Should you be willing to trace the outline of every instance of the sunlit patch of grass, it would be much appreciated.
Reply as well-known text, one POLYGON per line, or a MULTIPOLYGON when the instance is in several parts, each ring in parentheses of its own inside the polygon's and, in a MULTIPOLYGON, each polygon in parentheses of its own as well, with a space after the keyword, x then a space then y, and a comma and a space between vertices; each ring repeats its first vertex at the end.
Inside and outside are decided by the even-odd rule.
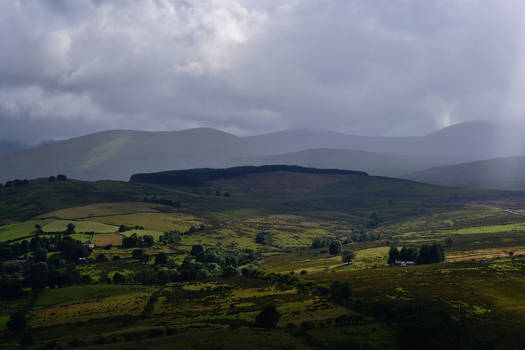
POLYGON ((118 246, 122 245, 123 236, 121 234, 115 233, 108 233, 106 234, 96 234, 93 239, 92 242, 93 243, 97 246, 104 246, 111 245, 118 246))
POLYGON ((42 228, 44 232, 61 232, 65 231, 69 223, 75 225, 75 231, 80 233, 85 232, 105 233, 116 232, 118 229, 118 227, 97 222, 91 221, 78 221, 62 220, 58 220, 50 223, 46 225, 42 228))
POLYGON ((96 217, 100 216, 121 215, 138 213, 159 212, 159 209, 167 210, 171 210, 171 208, 163 205, 144 202, 117 202, 113 203, 98 203, 89 205, 58 210, 38 216, 41 218, 78 219, 96 217))
POLYGON ((5 315, 4 316, 0 315, 0 330, 2 330, 2 331, 7 329, 7 322, 9 321, 10 317, 11 316, 5 315))
POLYGON ((40 225, 42 228, 55 220, 50 219, 45 220, 32 220, 21 223, 12 224, 8 225, 0 226, 0 241, 4 241, 16 239, 34 234, 36 230, 34 225, 40 225))
POLYGON ((94 218, 95 221, 112 225, 124 225, 133 227, 138 225, 143 227, 148 230, 163 232, 174 230, 177 230, 183 232, 187 231, 192 226, 198 227, 205 222, 191 215, 180 213, 137 213, 139 214, 134 214, 111 216, 94 218))

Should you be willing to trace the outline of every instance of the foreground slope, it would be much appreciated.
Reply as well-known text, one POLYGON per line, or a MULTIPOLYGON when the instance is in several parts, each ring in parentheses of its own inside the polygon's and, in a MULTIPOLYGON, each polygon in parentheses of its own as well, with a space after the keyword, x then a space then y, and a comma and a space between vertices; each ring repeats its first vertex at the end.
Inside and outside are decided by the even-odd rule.
POLYGON ((511 349, 523 347, 525 264, 525 219, 519 213, 525 210, 523 193, 449 188, 384 177, 369 176, 364 172, 279 166, 173 171, 132 176, 132 182, 101 181, 97 182, 32 180, 20 187, 0 188, 0 215, 22 222, 0 226, 0 283, 7 287, 0 289, 0 341, 3 349, 19 349, 21 344, 33 343, 30 349, 305 349, 453 349, 511 349), (437 264, 396 267, 387 265, 390 245, 418 250, 423 245, 439 245, 445 250, 446 260, 437 264), (6 327, 15 314, 25 316, 27 328, 6 327), (264 322, 261 312, 272 305, 279 316, 264 322), (356 253, 350 263, 341 250, 356 253))

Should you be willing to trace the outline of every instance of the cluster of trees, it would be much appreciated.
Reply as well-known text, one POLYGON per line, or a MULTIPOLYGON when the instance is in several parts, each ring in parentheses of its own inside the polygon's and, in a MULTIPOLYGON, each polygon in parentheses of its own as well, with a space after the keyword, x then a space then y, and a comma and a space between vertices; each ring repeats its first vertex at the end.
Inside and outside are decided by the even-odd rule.
POLYGON ((162 236, 159 237, 159 241, 162 243, 167 244, 177 244, 182 238, 181 234, 180 232, 176 230, 171 230, 173 231, 164 232, 162 236))
POLYGON ((195 233, 201 231, 205 230, 205 226, 202 224, 198 227, 192 225, 187 231, 183 232, 177 231, 179 230, 174 230, 166 232, 164 232, 162 236, 159 237, 159 241, 162 243, 167 244, 176 244, 182 239, 182 235, 190 235, 195 233))
POLYGON ((88 257, 91 252, 91 250, 79 241, 75 240, 68 236, 58 236, 44 237, 36 236, 31 239, 0 246, 0 261, 4 261, 22 258, 37 262, 43 261, 52 263, 59 266, 62 260, 66 263, 74 263, 78 261, 78 258, 84 257, 88 257), (58 252, 54 254, 48 257, 48 252, 58 252))
POLYGON ((26 293, 23 288, 30 288, 33 293, 41 292, 46 287, 52 288, 83 284, 92 282, 90 275, 82 275, 76 270, 74 265, 68 265, 57 268, 55 264, 43 262, 37 263, 29 263, 21 265, 9 264, 4 264, 0 265, 0 299, 17 299, 23 297, 26 293))
POLYGON ((343 250, 343 245, 340 240, 328 237, 317 237, 312 240, 312 243, 310 249, 328 248, 331 255, 339 255, 343 250))
POLYGON ((365 232, 362 230, 356 233, 352 233, 344 242, 346 244, 357 242, 370 242, 377 241, 381 240, 382 237, 380 233, 369 232, 365 232))
POLYGON ((152 235, 147 235, 139 236, 135 233, 134 232, 131 236, 123 238, 122 243, 123 248, 145 247, 149 247, 153 246, 154 243, 154 239, 152 235))
POLYGON ((46 287, 52 288, 91 282, 89 275, 81 276, 74 266, 82 258, 86 258, 90 255, 91 251, 87 246, 67 236, 40 237, 36 236, 29 241, 25 240, 7 245, 0 246, 0 298, 5 299, 21 298, 24 294, 24 288, 29 288, 34 292, 39 292, 46 287), (12 259, 15 262, 7 262, 12 259))
MULTIPOLYGON (((152 284, 189 281, 214 277, 233 277, 239 274, 237 267, 254 261, 258 256, 256 252, 249 249, 245 249, 233 252, 227 252, 219 248, 211 248, 205 249, 200 245, 193 245, 191 252, 191 256, 186 257, 181 265, 177 265, 166 253, 161 252, 153 256, 148 255, 141 249, 136 249, 132 251, 132 258, 146 264, 154 257, 154 265, 152 269, 147 271, 140 271, 125 275, 120 273, 113 275, 113 279, 105 278, 108 282, 119 283, 131 283, 152 284)), ((243 275, 253 277, 256 275, 254 271, 243 269, 243 275)))
POLYGON ((445 254, 441 245, 439 244, 434 244, 430 245, 423 245, 419 248, 415 247, 407 247, 403 246, 400 250, 392 245, 389 252, 388 264, 393 265, 397 261, 413 261, 417 264, 430 264, 443 262, 445 259, 445 254))
POLYGON ((56 176, 50 176, 48 179, 49 182, 54 182, 58 181, 60 182, 67 181, 68 179, 66 175, 60 174, 55 177, 56 176))
POLYGON ((11 181, 7 181, 4 185, 0 184, 0 187, 8 188, 13 187, 20 187, 29 185, 31 183, 26 179, 23 180, 17 179, 11 181))
POLYGON ((170 199, 160 198, 158 198, 155 196, 151 197, 144 197, 143 201, 146 202, 158 204, 160 204, 173 207, 180 207, 181 205, 181 203, 177 201, 174 201, 170 199))
MULTIPOLYGON (((224 194, 222 194, 223 196, 227 198, 231 197, 231 194, 228 192, 224 192, 224 194)), ((220 190, 216 190, 215 193, 216 196, 221 196, 221 192, 220 190)))
POLYGON ((341 255, 344 262, 348 264, 352 262, 356 255, 352 250, 344 250, 343 244, 340 240, 328 237, 315 237, 312 241, 310 248, 313 249, 323 248, 327 247, 330 254, 333 255, 341 255))
POLYGON ((334 238, 326 237, 317 237, 312 240, 312 245, 311 243, 310 249, 314 249, 325 248, 329 247, 331 243, 335 240, 334 238))
POLYGON ((118 232, 124 232, 132 230, 144 230, 144 227, 142 226, 137 225, 135 226, 127 226, 122 224, 122 225, 119 226, 119 228, 118 232))

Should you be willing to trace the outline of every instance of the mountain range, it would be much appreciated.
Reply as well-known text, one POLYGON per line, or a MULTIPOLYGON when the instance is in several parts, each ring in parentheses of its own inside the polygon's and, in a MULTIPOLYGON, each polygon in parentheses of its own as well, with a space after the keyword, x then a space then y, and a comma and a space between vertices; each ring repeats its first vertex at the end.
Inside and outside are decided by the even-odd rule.
MULTIPOLYGON (((62 173, 74 178, 89 180, 109 179, 128 180, 131 174, 206 167, 219 168, 243 165, 277 164, 365 171, 372 175, 409 178, 413 180, 452 186, 492 187, 497 181, 478 181, 474 178, 481 175, 476 170, 466 171, 472 167, 479 169, 474 162, 489 159, 525 155, 525 144, 521 137, 525 129, 521 126, 472 122, 453 125, 423 137, 375 137, 351 135, 329 131, 303 130, 288 130, 256 136, 241 137, 211 128, 200 128, 169 132, 156 132, 121 130, 105 131, 16 151, 7 149, 9 153, 0 155, 0 182, 17 178, 45 177, 62 173), (456 175, 456 171, 468 177, 468 181, 456 175)), ((503 163, 510 166, 508 172, 517 180, 525 171, 525 167, 511 167, 522 158, 503 163)), ((496 188, 515 189, 525 189, 521 181, 509 181, 506 186, 496 188)), ((482 163, 486 167, 498 167, 503 164, 501 160, 482 163)), ((485 172, 486 176, 496 176, 499 171, 485 172)))

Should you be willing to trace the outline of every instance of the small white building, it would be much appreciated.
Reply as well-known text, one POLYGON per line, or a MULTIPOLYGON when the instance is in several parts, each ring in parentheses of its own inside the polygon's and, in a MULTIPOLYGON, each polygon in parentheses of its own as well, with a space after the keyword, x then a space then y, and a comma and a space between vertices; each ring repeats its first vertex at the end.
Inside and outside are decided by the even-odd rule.
POLYGON ((403 267, 413 265, 415 265, 415 262, 413 261, 407 261, 397 260, 396 258, 395 263, 395 265, 403 267))

